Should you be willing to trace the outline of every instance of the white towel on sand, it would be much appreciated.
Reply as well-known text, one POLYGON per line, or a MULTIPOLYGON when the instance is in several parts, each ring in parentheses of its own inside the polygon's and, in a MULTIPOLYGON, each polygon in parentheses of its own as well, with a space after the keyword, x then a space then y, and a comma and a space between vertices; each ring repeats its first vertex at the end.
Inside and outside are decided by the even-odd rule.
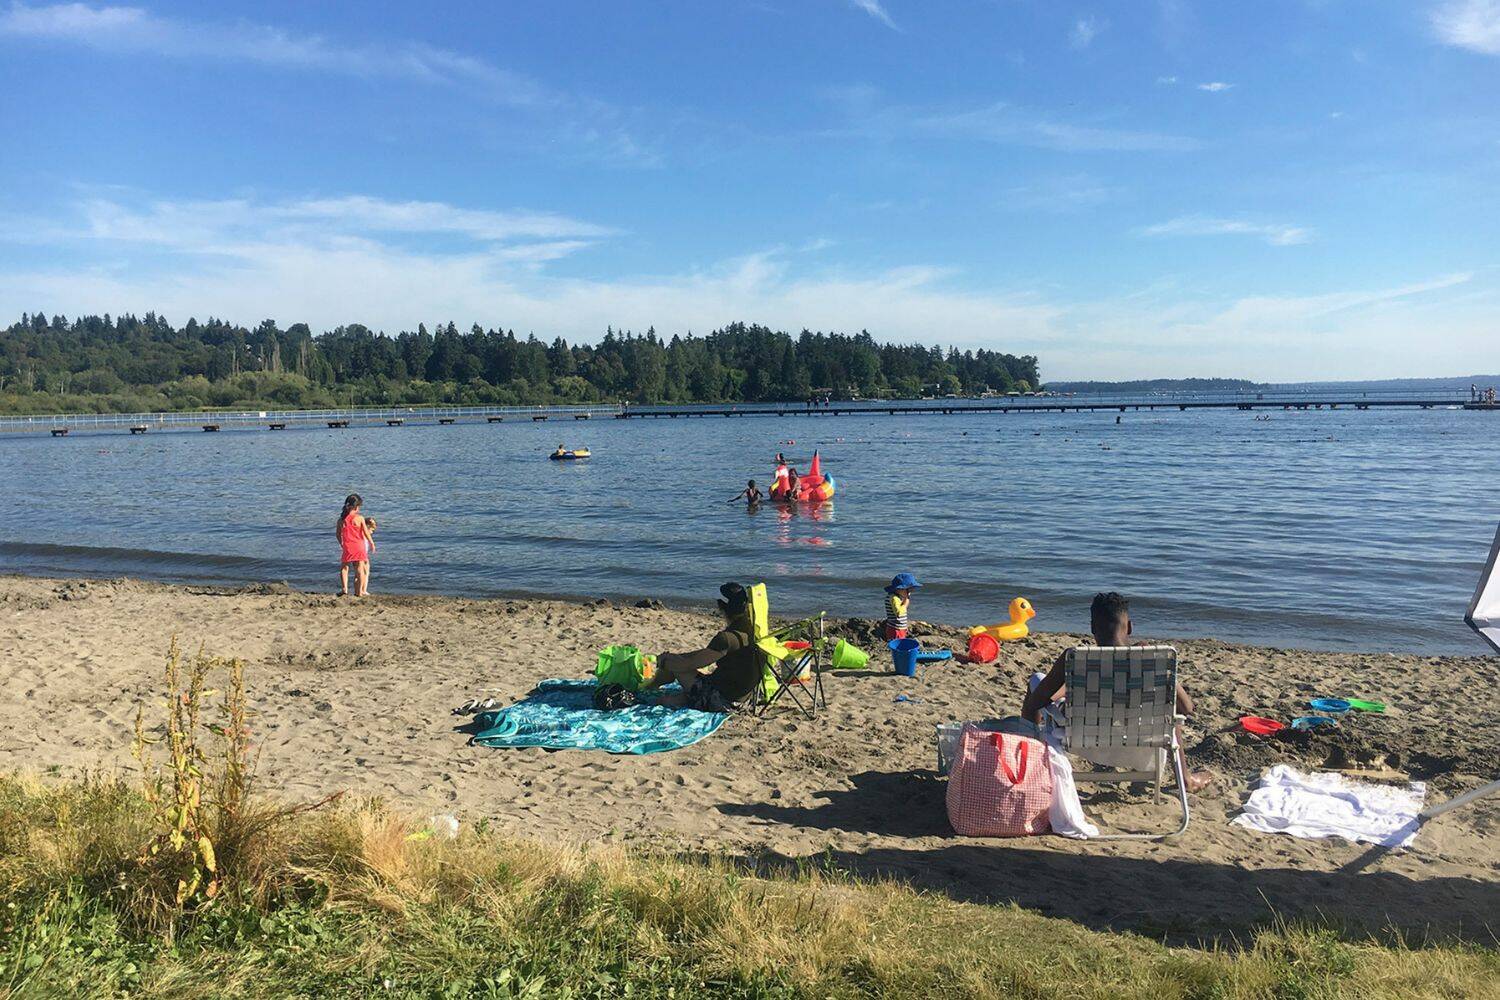
POLYGON ((1303 773, 1287 765, 1276 765, 1265 772, 1257 788, 1251 793, 1242 813, 1231 821, 1235 824, 1268 833, 1282 833, 1305 838, 1341 837, 1348 840, 1394 847, 1407 846, 1418 832, 1418 817, 1425 795, 1425 784, 1415 781, 1404 788, 1358 782, 1334 773, 1303 773))

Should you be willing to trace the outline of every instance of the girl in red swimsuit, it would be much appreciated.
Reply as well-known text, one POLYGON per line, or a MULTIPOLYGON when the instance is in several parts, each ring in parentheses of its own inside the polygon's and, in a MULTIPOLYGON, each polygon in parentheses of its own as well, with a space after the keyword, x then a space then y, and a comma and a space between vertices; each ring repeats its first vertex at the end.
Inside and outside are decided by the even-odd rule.
POLYGON ((336 535, 341 545, 341 597, 349 594, 349 571, 352 565, 356 572, 356 585, 355 596, 362 597, 368 593, 369 558, 374 549, 374 545, 369 526, 360 512, 362 498, 357 494, 350 494, 346 499, 336 527, 336 535))

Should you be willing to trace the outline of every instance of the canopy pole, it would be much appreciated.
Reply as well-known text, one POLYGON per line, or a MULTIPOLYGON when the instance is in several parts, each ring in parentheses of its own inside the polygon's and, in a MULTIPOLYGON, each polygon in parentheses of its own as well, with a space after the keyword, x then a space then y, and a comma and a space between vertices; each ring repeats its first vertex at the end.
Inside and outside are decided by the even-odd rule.
POLYGON ((1419 813, 1419 818, 1424 821, 1429 820, 1445 812, 1494 793, 1500 790, 1500 780, 1496 780, 1437 805, 1426 808, 1419 813))

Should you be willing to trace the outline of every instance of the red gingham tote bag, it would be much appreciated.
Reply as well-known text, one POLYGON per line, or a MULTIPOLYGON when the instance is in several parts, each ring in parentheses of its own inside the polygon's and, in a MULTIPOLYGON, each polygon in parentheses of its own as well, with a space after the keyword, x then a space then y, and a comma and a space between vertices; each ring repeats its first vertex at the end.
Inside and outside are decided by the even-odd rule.
POLYGON ((1052 784, 1047 746, 1034 739, 964 726, 949 777, 946 799, 949 820, 956 832, 965 836, 1010 837, 1034 835, 1048 831, 1052 784))

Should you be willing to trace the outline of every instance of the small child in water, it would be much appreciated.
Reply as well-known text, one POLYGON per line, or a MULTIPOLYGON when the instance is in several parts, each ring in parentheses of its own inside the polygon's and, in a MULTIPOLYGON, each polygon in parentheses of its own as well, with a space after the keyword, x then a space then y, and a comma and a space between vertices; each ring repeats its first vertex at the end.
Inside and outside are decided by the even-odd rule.
POLYGON ((782 495, 782 500, 796 501, 801 498, 801 478, 797 470, 794 467, 789 469, 788 484, 786 491, 782 495))
POLYGON ((742 491, 734 497, 727 501, 727 503, 734 503, 742 499, 746 500, 747 506, 753 507, 759 505, 762 500, 762 495, 757 485, 755 480, 749 480, 746 489, 742 491))
POLYGON ((906 638, 909 627, 909 611, 912 591, 921 586, 910 572, 903 572, 896 575, 885 588, 886 598, 886 616, 883 623, 884 636, 887 641, 906 638))

